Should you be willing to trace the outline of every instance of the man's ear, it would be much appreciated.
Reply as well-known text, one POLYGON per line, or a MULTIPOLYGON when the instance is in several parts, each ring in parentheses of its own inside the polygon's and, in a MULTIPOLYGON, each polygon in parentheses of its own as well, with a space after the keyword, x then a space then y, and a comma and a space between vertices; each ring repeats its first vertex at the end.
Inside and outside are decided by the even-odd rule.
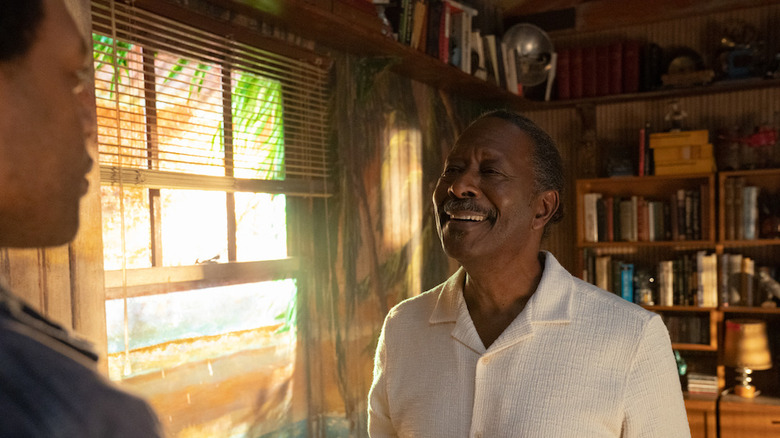
POLYGON ((535 216, 532 223, 532 229, 543 229, 557 210, 558 210, 560 202, 559 193, 554 190, 550 190, 541 193, 536 197, 535 204, 535 216))

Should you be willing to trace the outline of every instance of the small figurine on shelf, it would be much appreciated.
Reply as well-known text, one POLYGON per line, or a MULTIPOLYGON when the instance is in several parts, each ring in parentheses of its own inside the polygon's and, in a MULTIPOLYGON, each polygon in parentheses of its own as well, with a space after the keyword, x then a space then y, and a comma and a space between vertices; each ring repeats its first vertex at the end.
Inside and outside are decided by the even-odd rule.
POLYGON ((780 300, 780 283, 772 278, 769 267, 760 267, 758 271, 758 276, 759 288, 765 298, 765 300, 761 303, 761 307, 768 308, 775 308, 780 300))
POLYGON ((688 116, 687 112, 681 109, 680 104, 678 100, 674 100, 669 102, 669 112, 665 116, 665 120, 669 127, 668 132, 678 132, 684 130, 684 121, 688 116))

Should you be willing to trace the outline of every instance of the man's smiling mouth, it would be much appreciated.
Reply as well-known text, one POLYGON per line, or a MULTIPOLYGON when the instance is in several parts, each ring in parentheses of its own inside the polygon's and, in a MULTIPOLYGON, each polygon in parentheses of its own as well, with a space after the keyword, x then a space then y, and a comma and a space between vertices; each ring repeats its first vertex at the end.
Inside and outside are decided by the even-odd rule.
POLYGON ((451 213, 447 212, 448 215, 451 220, 453 220, 479 222, 483 221, 487 219, 486 215, 474 212, 455 212, 451 213))

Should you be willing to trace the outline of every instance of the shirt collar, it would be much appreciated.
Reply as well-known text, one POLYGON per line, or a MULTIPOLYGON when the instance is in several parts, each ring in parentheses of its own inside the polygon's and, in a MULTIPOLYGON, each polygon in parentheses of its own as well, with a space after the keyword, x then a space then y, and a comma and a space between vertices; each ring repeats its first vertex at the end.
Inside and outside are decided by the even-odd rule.
MULTIPOLYGON (((571 313, 574 285, 574 279, 560 264, 550 252, 543 251, 539 254, 544 260, 544 270, 539 285, 523 311, 518 316, 493 344, 490 349, 499 349, 533 333, 533 324, 554 323, 567 323, 571 321, 571 313)), ((485 351, 470 318, 463 294, 466 271, 461 267, 447 280, 443 283, 436 305, 429 319, 430 324, 456 323, 452 335, 471 348, 481 353, 485 351)))

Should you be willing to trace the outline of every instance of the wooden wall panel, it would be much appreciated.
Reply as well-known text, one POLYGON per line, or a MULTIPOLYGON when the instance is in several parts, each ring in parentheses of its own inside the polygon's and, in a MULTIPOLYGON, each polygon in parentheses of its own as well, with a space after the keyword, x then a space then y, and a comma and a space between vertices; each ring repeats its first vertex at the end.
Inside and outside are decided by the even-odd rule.
POLYGON ((530 111, 525 114, 546 131, 556 141, 564 163, 564 169, 567 184, 563 196, 564 217, 562 221, 551 228, 549 234, 543 243, 543 247, 553 253, 563 266, 572 272, 575 267, 576 255, 573 251, 576 219, 575 210, 574 185, 577 169, 577 150, 581 140, 581 129, 580 121, 575 108, 566 109, 530 111))

